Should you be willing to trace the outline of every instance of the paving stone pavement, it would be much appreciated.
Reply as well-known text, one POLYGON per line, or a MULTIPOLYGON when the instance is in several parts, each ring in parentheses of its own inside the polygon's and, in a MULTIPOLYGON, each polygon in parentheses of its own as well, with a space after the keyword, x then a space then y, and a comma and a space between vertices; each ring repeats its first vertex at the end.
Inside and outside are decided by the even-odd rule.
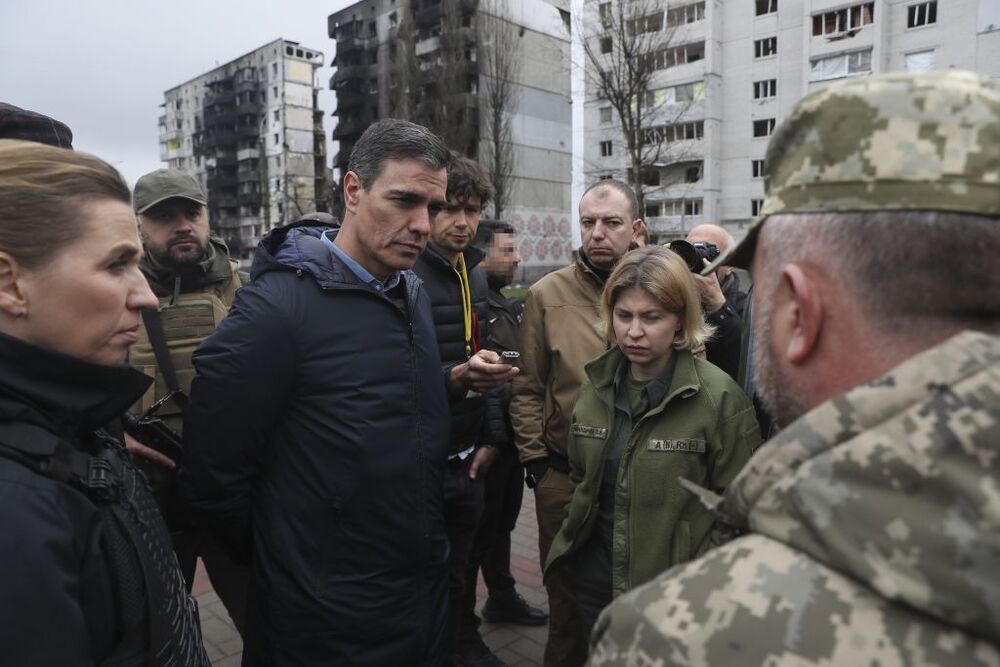
MULTIPOLYGON (((242 655, 242 641, 222 603, 214 592, 199 561, 193 592, 199 604, 202 628, 206 649, 215 667, 239 667, 242 655)), ((512 534, 511 570, 518 584, 518 590, 527 601, 548 611, 548 600, 542 584, 538 561, 537 526, 533 493, 526 489, 516 529, 512 534)), ((541 665, 548 626, 531 627, 482 623, 481 633, 486 643, 503 662, 511 667, 532 667, 541 665)), ((477 592, 477 608, 485 601, 486 589, 480 576, 477 592)))

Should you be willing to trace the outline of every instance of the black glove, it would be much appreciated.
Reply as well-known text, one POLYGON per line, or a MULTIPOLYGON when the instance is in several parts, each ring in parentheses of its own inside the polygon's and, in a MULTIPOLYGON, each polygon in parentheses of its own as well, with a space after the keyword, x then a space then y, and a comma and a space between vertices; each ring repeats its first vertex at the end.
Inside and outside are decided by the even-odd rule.
POLYGON ((549 461, 548 456, 527 461, 524 465, 526 472, 526 483, 529 488, 534 488, 545 474, 549 467, 549 461))

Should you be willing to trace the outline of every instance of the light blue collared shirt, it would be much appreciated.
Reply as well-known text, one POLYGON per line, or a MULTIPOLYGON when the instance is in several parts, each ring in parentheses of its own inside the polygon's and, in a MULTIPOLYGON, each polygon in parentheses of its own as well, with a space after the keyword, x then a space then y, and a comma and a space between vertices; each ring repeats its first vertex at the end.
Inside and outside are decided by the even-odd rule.
POLYGON ((402 276, 402 272, 397 270, 392 274, 386 283, 384 283, 374 276, 361 265, 350 257, 341 249, 336 245, 332 239, 328 237, 329 231, 322 233, 321 238, 323 242, 331 251, 336 256, 363 282, 372 287, 380 293, 384 293, 393 289, 399 284, 402 276))

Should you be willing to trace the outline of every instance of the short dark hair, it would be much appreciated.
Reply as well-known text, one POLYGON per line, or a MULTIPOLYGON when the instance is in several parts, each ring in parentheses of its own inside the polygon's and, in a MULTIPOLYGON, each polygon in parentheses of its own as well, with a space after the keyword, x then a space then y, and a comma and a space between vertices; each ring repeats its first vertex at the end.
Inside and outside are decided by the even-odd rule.
POLYGON ((443 169, 449 166, 449 151, 443 140, 426 127, 404 120, 390 118, 377 121, 365 130, 352 149, 347 169, 357 175, 364 189, 368 190, 381 173, 386 161, 392 159, 396 160, 409 159, 420 161, 435 169, 443 169))
POLYGON ((478 229, 472 243, 476 248, 488 252, 493 242, 494 235, 504 233, 514 235, 516 232, 512 225, 504 221, 489 219, 481 219, 479 223, 478 229))
POLYGON ((474 196, 479 197, 481 206, 485 206, 494 195, 494 188, 485 176, 477 163, 455 151, 450 151, 451 158, 448 168, 448 183, 446 197, 449 201, 453 198, 464 201, 474 196))
POLYGON ((581 196, 581 200, 589 193, 593 190, 603 187, 608 187, 619 192, 625 196, 629 202, 631 214, 631 218, 630 222, 640 218, 639 203, 633 188, 621 180, 611 178, 596 181, 588 186, 581 196))
POLYGON ((996 258, 1000 253, 1000 218, 948 211, 886 211, 775 214, 768 218, 761 231, 767 243, 766 265, 756 271, 760 279, 754 289, 773 290, 786 263, 805 260, 828 266, 846 292, 863 306, 870 320, 894 336, 916 340, 937 330, 976 329, 995 333, 1000 332, 1000 282, 996 277, 996 258))

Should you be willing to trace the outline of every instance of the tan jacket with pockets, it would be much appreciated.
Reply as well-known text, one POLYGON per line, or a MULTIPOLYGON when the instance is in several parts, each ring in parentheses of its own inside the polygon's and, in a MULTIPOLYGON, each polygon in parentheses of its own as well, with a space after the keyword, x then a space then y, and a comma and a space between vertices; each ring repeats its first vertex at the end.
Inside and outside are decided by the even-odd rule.
POLYGON ((513 381, 510 413, 521 461, 525 462, 549 456, 552 451, 565 460, 569 425, 577 395, 585 377, 584 367, 588 362, 602 354, 606 348, 600 305, 603 282, 578 257, 574 264, 544 276, 530 288, 526 297, 521 336, 521 372, 513 381))

